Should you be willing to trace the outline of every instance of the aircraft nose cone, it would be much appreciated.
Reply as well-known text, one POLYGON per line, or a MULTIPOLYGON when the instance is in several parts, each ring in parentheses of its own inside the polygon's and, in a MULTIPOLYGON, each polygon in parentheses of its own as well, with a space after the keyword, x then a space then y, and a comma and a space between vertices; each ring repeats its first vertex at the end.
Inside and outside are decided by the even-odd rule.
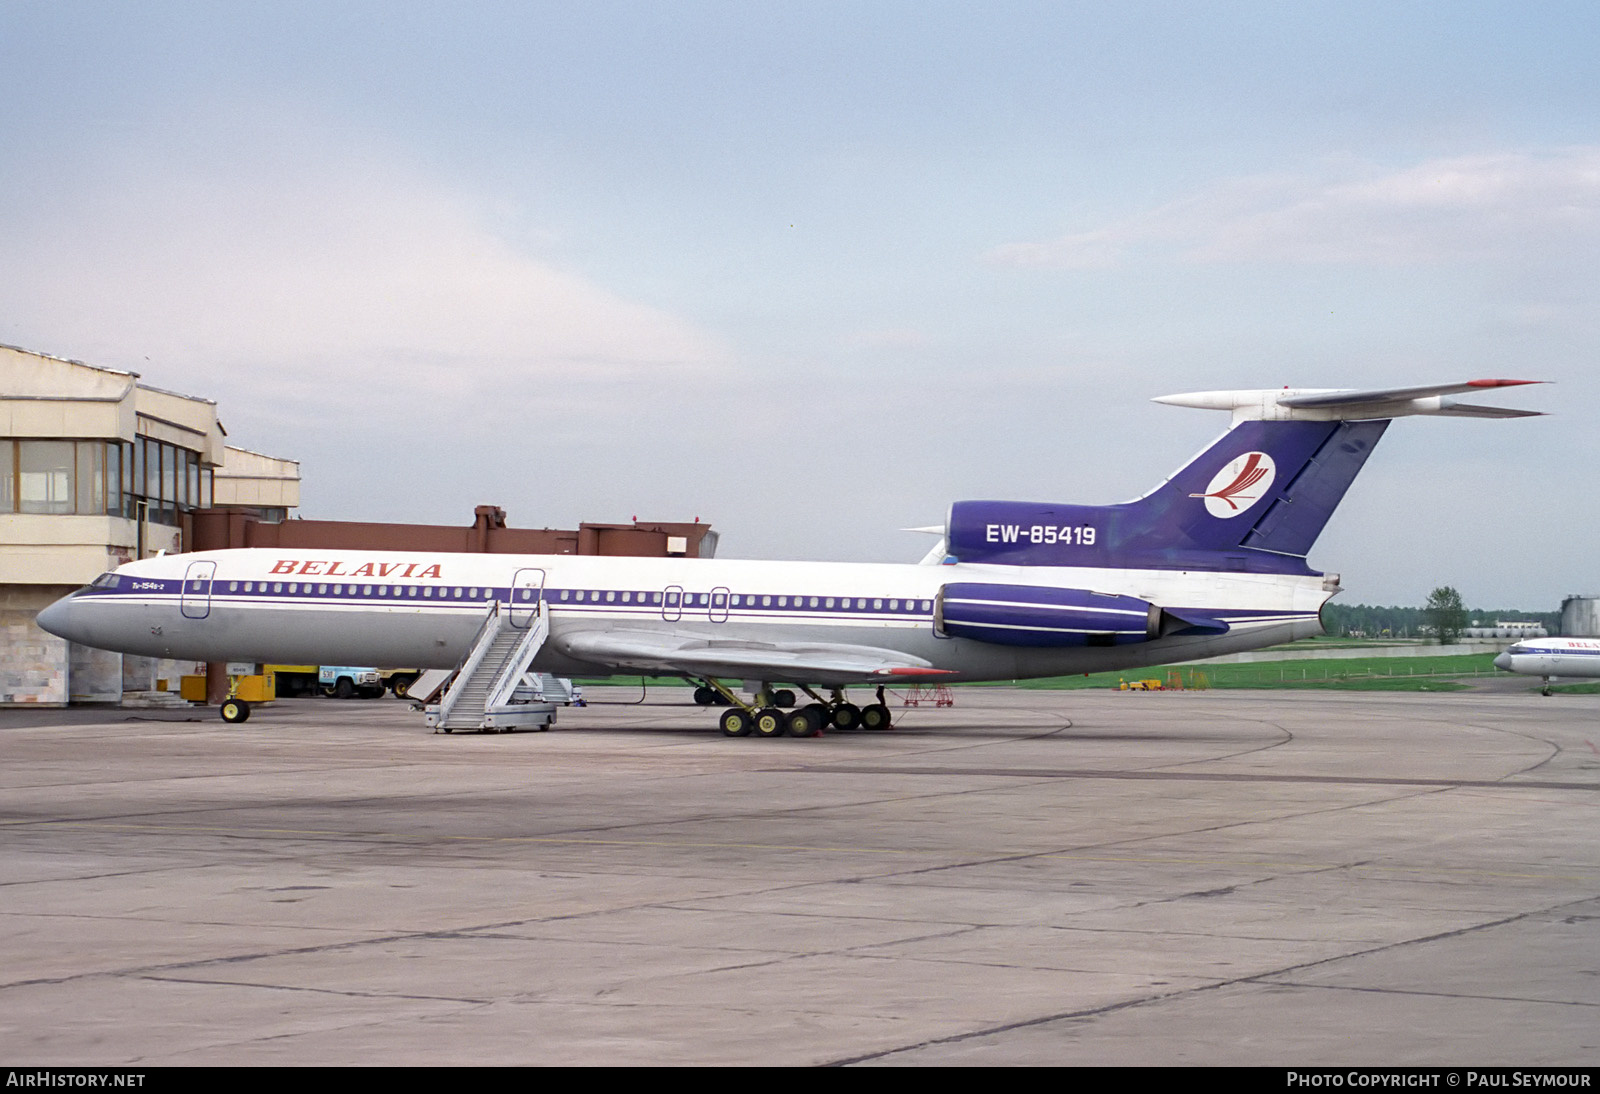
POLYGON ((1511 671, 1511 657, 1509 653, 1501 653, 1494 659, 1493 663, 1494 667, 1503 671, 1511 671))
POLYGON ((53 635, 71 640, 74 636, 71 632, 71 618, 72 612, 68 597, 48 606, 38 613, 36 621, 40 628, 53 635))

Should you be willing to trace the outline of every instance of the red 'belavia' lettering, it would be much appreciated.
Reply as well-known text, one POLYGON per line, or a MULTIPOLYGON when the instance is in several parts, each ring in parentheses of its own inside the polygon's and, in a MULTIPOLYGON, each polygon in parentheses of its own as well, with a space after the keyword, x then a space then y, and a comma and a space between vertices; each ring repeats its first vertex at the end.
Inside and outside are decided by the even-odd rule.
POLYGON ((269 572, 273 574, 287 574, 305 576, 336 577, 386 577, 393 576, 421 580, 441 578, 441 564, 436 563, 425 566, 418 562, 401 563, 397 562, 366 562, 352 570, 346 569, 343 562, 323 560, 277 560, 269 572))

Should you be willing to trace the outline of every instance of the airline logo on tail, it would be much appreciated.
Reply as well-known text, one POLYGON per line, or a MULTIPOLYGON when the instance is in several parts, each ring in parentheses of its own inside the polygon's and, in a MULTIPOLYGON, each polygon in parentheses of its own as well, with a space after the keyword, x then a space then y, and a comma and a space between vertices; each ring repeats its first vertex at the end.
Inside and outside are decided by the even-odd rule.
POLYGON ((1189 495, 1204 499, 1207 510, 1214 517, 1228 519, 1242 514, 1266 496, 1275 478, 1275 463, 1267 453, 1252 450, 1236 458, 1221 469, 1211 480, 1205 493, 1189 495))

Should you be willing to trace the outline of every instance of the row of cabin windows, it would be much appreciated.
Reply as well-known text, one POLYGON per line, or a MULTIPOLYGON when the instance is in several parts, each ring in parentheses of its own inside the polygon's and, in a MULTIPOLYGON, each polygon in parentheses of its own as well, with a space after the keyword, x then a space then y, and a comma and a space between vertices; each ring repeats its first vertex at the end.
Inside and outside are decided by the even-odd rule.
POLYGON ((176 525, 181 511, 211 506, 213 499, 213 471, 201 465, 199 453, 140 435, 132 442, 93 440, 0 440, 0 513, 106 515, 136 519, 143 508, 147 520, 176 525))
MULTIPOLYGON (((320 584, 289 582, 245 582, 231 581, 228 585, 228 592, 270 592, 279 594, 314 595, 357 595, 387 597, 391 595, 391 585, 349 585, 347 594, 345 584, 320 584)), ((414 597, 431 598, 435 596, 434 586, 401 586, 397 585, 392 587, 394 597, 414 597)), ((492 599, 495 594, 492 588, 471 587, 469 591, 461 587, 454 587, 454 599, 492 599)), ((440 587, 436 595, 442 599, 450 598, 451 590, 447 587, 440 587)), ((196 580, 189 583, 195 591, 203 590, 205 582, 196 580)))
MULTIPOLYGON (((869 598, 848 598, 726 594, 726 602, 731 607, 780 607, 812 608, 868 610, 869 598)), ((344 584, 231 581, 228 586, 229 592, 267 592, 296 595, 346 595, 344 584)), ((577 602, 639 604, 663 605, 663 592, 579 590, 560 590, 559 600, 577 602)), ((454 587, 454 599, 487 600, 495 597, 495 589, 487 587, 454 587)), ((393 587, 393 596, 428 599, 435 596, 434 586, 397 586, 393 587)), ((391 586, 350 584, 348 595, 390 597, 391 586)), ((712 603, 712 593, 683 593, 677 603, 687 607, 709 607, 712 603)), ((902 602, 899 598, 871 598, 871 610, 900 611, 902 602)), ((907 598, 904 602, 904 611, 917 611, 917 601, 907 598)), ((451 599, 451 588, 443 586, 437 593, 438 598, 451 599)), ((535 590, 519 589, 519 599, 533 599, 535 590)), ((194 591, 202 591, 205 582, 191 581, 194 591)), ((921 602, 921 611, 931 611, 931 600, 921 602)))
MULTIPOLYGON (((761 608, 780 607, 806 608, 843 609, 868 610, 869 598, 804 597, 800 596, 734 594, 728 593, 719 595, 730 607, 761 608)), ((654 592, 604 591, 603 598, 606 603, 630 603, 635 596, 639 603, 663 604, 663 592, 654 592)), ((567 601, 570 593, 576 602, 600 602, 603 593, 598 590, 561 590, 559 600, 567 601)), ((714 594, 702 593, 681 593, 679 603, 686 607, 706 607, 711 605, 714 594)), ((874 598, 869 601, 873 610, 901 610, 901 599, 874 598)), ((904 601, 906 611, 916 610, 916 602, 909 598, 904 601)), ((931 601, 922 601, 922 611, 931 610, 931 601)))

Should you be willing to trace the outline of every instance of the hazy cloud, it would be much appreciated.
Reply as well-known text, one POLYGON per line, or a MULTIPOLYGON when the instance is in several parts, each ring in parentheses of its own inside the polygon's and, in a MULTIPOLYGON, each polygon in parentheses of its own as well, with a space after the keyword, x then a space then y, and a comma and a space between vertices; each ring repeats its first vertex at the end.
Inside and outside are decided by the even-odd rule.
POLYGON ((194 158, 112 154, 88 170, 7 197, 0 222, 9 242, 0 257, 0 295, 7 319, 5 339, 130 367, 149 356, 171 386, 176 370, 204 369, 211 381, 229 371, 270 369, 277 382, 323 389, 360 386, 378 376, 403 384, 450 375, 449 391, 480 391, 498 384, 550 385, 704 375, 725 365, 729 351, 717 338, 658 307, 624 297, 524 250, 487 227, 475 202, 370 153, 322 150, 316 157, 273 148, 204 164, 194 158))
POLYGON ((1331 164, 1320 174, 1276 174, 1232 179, 1185 198, 1100 227, 1044 242, 1016 243, 996 248, 985 257, 994 265, 1045 268, 1105 268, 1143 257, 1193 263, 1265 263, 1405 265, 1482 260, 1521 262, 1591 251, 1600 233, 1600 148, 1580 147, 1545 153, 1507 153, 1432 160, 1404 170, 1386 172, 1367 165, 1331 164))

